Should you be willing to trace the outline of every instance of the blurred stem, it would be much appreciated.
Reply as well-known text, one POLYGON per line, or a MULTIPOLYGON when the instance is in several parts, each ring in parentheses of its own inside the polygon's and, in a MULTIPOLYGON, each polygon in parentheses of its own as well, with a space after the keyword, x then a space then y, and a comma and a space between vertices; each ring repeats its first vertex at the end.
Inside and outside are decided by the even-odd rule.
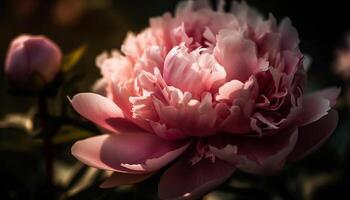
POLYGON ((51 129, 44 116, 48 116, 47 107, 47 100, 45 95, 41 94, 38 97, 38 111, 40 116, 42 116, 40 120, 41 120, 41 126, 42 130, 41 130, 43 137, 43 148, 45 160, 45 167, 49 191, 50 193, 53 189, 53 156, 52 139, 53 133, 51 129))
POLYGON ((54 123, 58 123, 59 126, 65 124, 65 125, 69 125, 81 128, 82 129, 84 129, 93 133, 95 133, 99 132, 99 129, 94 125, 90 123, 84 121, 78 120, 71 118, 68 117, 52 116, 47 115, 46 117, 47 119, 56 122, 54 123))

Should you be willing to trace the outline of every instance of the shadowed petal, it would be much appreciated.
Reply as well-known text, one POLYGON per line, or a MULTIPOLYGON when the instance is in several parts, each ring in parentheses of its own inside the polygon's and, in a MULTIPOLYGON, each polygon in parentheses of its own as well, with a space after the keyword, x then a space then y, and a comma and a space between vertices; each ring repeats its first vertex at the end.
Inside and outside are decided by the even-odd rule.
POLYGON ((328 111, 331 109, 329 100, 326 99, 319 96, 309 95, 305 97, 304 97, 302 105, 302 111, 299 115, 297 119, 298 125, 302 126, 308 124, 309 124, 318 120, 322 117, 326 115, 327 115, 328 111))
POLYGON ((257 49, 256 45, 251 39, 245 38, 243 33, 238 31, 232 30, 221 30, 217 36, 217 42, 216 46, 214 50, 214 55, 220 64, 225 68, 227 75, 226 80, 233 80, 235 79, 244 82, 254 73, 259 70, 258 63, 257 53, 257 49))
POLYGON ((284 18, 281 23, 279 27, 279 29, 281 33, 282 38, 281 39, 281 49, 283 50, 290 49, 292 50, 298 47, 299 41, 298 33, 296 29, 292 26, 291 20, 288 18, 284 18))
POLYGON ((318 120, 322 117, 328 114, 328 112, 331 108, 331 107, 335 105, 336 101, 337 98, 340 92, 340 88, 331 87, 333 88, 330 88, 315 92, 311 94, 304 97, 303 101, 302 112, 298 118, 299 126, 303 126, 309 124, 318 120))
POLYGON ((162 139, 155 135, 144 132, 126 132, 128 133, 115 134, 98 136, 79 141, 74 144, 72 148, 72 154, 81 161, 88 165, 101 169, 110 170, 127 173, 148 173, 159 169, 170 162, 183 152, 185 151, 189 144, 187 141, 167 141, 162 139))
POLYGON ((113 170, 113 168, 112 168, 101 161, 100 157, 101 152, 101 148, 104 142, 109 136, 108 134, 104 134, 99 136, 91 137, 87 139, 79 141, 74 144, 71 149, 72 155, 76 157, 79 160, 89 166, 105 170, 113 170))
POLYGON ((324 89, 313 93, 313 95, 321 96, 322 97, 329 100, 330 102, 330 106, 332 107, 336 104, 336 100, 339 95, 341 91, 341 89, 339 88, 333 87, 329 87, 331 88, 324 89))
POLYGON ((227 137, 214 138, 211 142, 210 150, 214 153, 215 156, 232 164, 243 171, 255 174, 270 174, 280 169, 284 165, 286 158, 294 148, 298 137, 298 132, 297 128, 294 128, 282 131, 275 135, 259 138, 253 137, 249 138, 243 137, 234 137, 231 135, 227 137))
POLYGON ((295 148, 292 153, 288 156, 288 160, 292 161, 301 159, 315 150, 325 142, 336 128, 338 121, 338 114, 335 110, 331 110, 328 115, 324 116, 324 117, 317 121, 302 127, 299 127, 299 137, 295 148))
POLYGON ((117 105, 113 102, 107 98, 93 93, 81 93, 76 95, 72 98, 71 103, 74 108, 79 114, 103 128, 113 132, 118 132, 126 129, 126 127, 133 129, 137 129, 136 126, 129 122, 125 119, 123 113, 117 105))
POLYGON ((163 175, 159 183, 158 190, 158 194, 160 199, 196 199, 202 196, 218 186, 228 179, 232 175, 235 170, 234 166, 230 165, 225 162, 218 159, 216 159, 214 164, 208 159, 203 159, 199 162, 193 165, 186 159, 181 159, 173 164, 163 175))
POLYGON ((116 187, 122 185, 128 185, 133 184, 144 181, 145 180, 149 178, 149 177, 153 175, 152 173, 150 174, 129 174, 114 172, 111 176, 106 179, 100 186, 100 188, 109 188, 116 187))

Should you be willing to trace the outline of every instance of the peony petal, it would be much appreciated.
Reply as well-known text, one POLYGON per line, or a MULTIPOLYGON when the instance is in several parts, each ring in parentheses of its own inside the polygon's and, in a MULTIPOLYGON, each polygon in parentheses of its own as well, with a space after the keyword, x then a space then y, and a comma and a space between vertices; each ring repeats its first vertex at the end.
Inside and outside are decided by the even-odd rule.
POLYGON ((176 140, 186 138, 187 136, 185 133, 177 129, 173 128, 166 128, 168 127, 164 124, 160 124, 162 123, 150 121, 150 125, 151 125, 155 133, 160 137, 167 140, 176 140))
POLYGON ((336 104, 336 100, 340 93, 340 88, 336 88, 334 87, 330 88, 315 92, 303 98, 303 110, 298 119, 299 126, 304 126, 318 120, 322 117, 326 115, 331 108, 332 107, 336 104))
POLYGON ((297 30, 293 27, 290 19, 288 18, 284 18, 286 19, 283 19, 279 27, 279 29, 281 33, 282 38, 281 39, 281 50, 293 50, 297 48, 300 41, 299 42, 299 38, 297 30))
POLYGON ((220 87, 218 93, 217 97, 216 95, 216 99, 217 101, 224 100, 232 100, 233 98, 232 96, 237 92, 241 91, 244 87, 244 83, 240 82, 242 81, 234 80, 230 80, 232 81, 227 82, 220 87))
POLYGON ((219 119, 220 123, 218 127, 221 131, 239 134, 251 133, 252 129, 250 123, 250 117, 255 107, 255 99, 258 92, 258 86, 254 78, 251 77, 247 82, 243 83, 239 81, 234 80, 227 82, 219 88, 218 94, 215 99, 220 102, 216 105, 215 109, 219 119))
POLYGON ((327 114, 330 109, 331 109, 329 100, 313 95, 309 95, 305 97, 304 97, 302 105, 302 111, 298 117, 297 120, 298 125, 302 126, 316 121, 327 114))
POLYGON ((158 194, 160 199, 195 199, 199 198, 210 191, 218 186, 228 179, 233 173, 236 169, 231 165, 230 165, 225 162, 218 159, 213 163, 208 159, 203 159, 199 162, 193 165, 186 159, 181 159, 173 164, 163 175, 160 180, 158 188, 158 194))
POLYGON ((239 31, 229 30, 224 30, 219 32, 217 36, 217 42, 216 46, 214 50, 214 55, 220 64, 225 68, 227 75, 225 80, 238 80, 244 82, 253 74, 259 70, 257 54, 257 48, 255 43, 251 40, 244 37, 244 33, 239 31))
POLYGON ((73 145, 71 149, 72 155, 76 157, 79 160, 89 166, 105 170, 113 170, 113 168, 112 168, 101 161, 101 148, 104 142, 109 136, 110 135, 106 134, 102 135, 93 137, 83 140, 77 142, 73 145))
POLYGON ((168 54, 165 59, 164 65, 164 69, 163 73, 164 79, 169 86, 173 86, 183 91, 186 91, 199 98, 204 91, 209 91, 216 90, 218 86, 225 82, 226 74, 225 69, 220 65, 217 62, 213 55, 206 53, 201 53, 202 49, 198 49, 191 51, 182 44, 182 45, 174 47, 168 54))
POLYGON ((122 185, 128 185, 138 183, 143 181, 147 179, 154 174, 150 173, 152 174, 129 174, 114 172, 111 176, 106 179, 100 186, 100 188, 111 188, 116 187, 122 185))
POLYGON ((243 171, 255 174, 270 174, 280 169, 284 165, 286 158, 294 148, 298 137, 298 131, 296 127, 288 130, 281 131, 277 134, 271 136, 259 137, 261 138, 253 137, 249 138, 243 137, 235 137, 231 135, 227 137, 220 136, 212 139, 210 147, 211 152, 213 152, 215 156, 232 164, 243 171))
POLYGON ((151 123, 152 126, 157 134, 161 137, 169 139, 179 139, 185 136, 192 136, 203 137, 214 134, 216 133, 214 128, 216 119, 216 114, 213 108, 212 103, 212 94, 207 92, 202 94, 202 97, 200 101, 192 97, 191 93, 185 92, 183 93, 182 91, 176 88, 172 87, 167 87, 166 89, 169 97, 167 102, 163 102, 156 98, 154 98, 154 103, 155 109, 160 119, 160 124, 151 123), (171 133, 171 135, 166 135, 165 131, 171 133))
POLYGON ((81 115, 87 119, 95 123, 103 128, 116 133, 120 131, 133 130, 138 130, 139 128, 124 118, 124 115, 120 108, 110 100, 105 97, 92 93, 81 93, 76 95, 72 98, 71 103, 75 110, 81 115))
POLYGON ((288 156, 288 160, 292 161, 301 159, 315 150, 327 140, 335 129, 337 125, 338 121, 338 114, 336 110, 331 110, 328 115, 324 116, 324 117, 317 121, 302 127, 299 127, 299 137, 296 145, 292 153, 288 156))
POLYGON ((313 95, 322 97, 323 98, 328 99, 330 102, 330 106, 332 107, 336 104, 336 100, 339 95, 341 91, 341 89, 339 88, 333 87, 329 87, 331 88, 324 89, 313 93, 313 95))
POLYGON ((127 173, 148 173, 159 169, 170 162, 187 149, 189 142, 184 140, 180 141, 166 141, 153 134, 150 134, 146 132, 128 132, 124 133, 98 136, 79 141, 74 144, 72 148, 72 154, 81 161, 88 165, 101 169, 110 170, 127 173))

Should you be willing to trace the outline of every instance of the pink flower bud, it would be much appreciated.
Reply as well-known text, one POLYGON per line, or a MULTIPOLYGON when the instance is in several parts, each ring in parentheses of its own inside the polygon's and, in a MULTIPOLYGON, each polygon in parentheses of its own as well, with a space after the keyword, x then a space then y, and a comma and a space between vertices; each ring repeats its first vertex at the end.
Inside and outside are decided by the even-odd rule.
POLYGON ((10 82, 14 87, 26 90, 36 90, 41 88, 52 81, 60 70, 60 67, 62 55, 60 48, 51 40, 44 36, 20 35, 14 39, 11 43, 7 54, 5 66, 5 72, 10 82))

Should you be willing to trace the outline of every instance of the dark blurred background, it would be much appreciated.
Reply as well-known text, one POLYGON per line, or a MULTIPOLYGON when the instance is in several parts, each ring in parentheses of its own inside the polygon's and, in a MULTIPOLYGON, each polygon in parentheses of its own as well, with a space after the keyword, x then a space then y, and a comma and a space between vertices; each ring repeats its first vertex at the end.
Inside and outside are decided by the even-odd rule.
MULTIPOLYGON (((287 16, 291 18, 293 24, 298 30, 301 40, 300 47, 303 52, 312 58, 312 63, 308 73, 310 90, 323 88, 327 86, 335 85, 343 87, 342 97, 337 105, 340 112, 340 122, 337 130, 328 142, 316 153, 301 162, 290 164, 280 173, 271 177, 256 178, 241 174, 237 175, 238 179, 246 180, 259 183, 253 187, 246 187, 240 183, 233 181, 229 183, 230 187, 224 186, 206 199, 255 199, 257 194, 260 199, 273 199, 276 195, 281 199, 350 199, 348 188, 349 180, 349 137, 350 124, 349 109, 346 90, 348 81, 335 73, 334 65, 337 49, 346 50, 346 37, 350 27, 350 22, 348 1, 335 0, 331 1, 293 0, 286 1, 276 0, 247 0, 246 2, 266 15, 271 12, 279 20, 287 16)), ((63 52, 67 53, 83 44, 87 44, 87 50, 80 61, 76 70, 85 73, 79 81, 78 91, 87 91, 95 79, 100 75, 95 65, 95 57, 104 50, 119 48, 127 32, 132 31, 137 32, 148 25, 148 17, 160 15, 165 12, 174 10, 179 0, 135 0, 131 1, 111 0, 0 0, 0 64, 3 65, 8 46, 12 38, 23 33, 46 35, 53 40, 61 47, 63 52)), ((36 149, 32 150, 14 148, 18 143, 15 131, 0 128, 0 178, 2 182, 0 199, 37 199, 42 197, 39 193, 43 189, 42 184, 44 178, 40 150, 36 149)), ((9 95, 3 74, 3 70, 0 70, 0 118, 10 112, 26 112, 33 101, 32 97, 15 96, 9 95)), ((105 191, 98 190, 96 185, 92 185, 89 191, 81 192, 72 197, 78 199, 93 199, 96 194, 101 199, 123 199, 114 192, 110 190, 107 196, 105 191)), ((74 160, 69 154, 69 144, 57 146, 58 155, 63 159, 74 160)), ((32 145, 28 138, 21 138, 21 145, 25 144, 32 145)), ((135 199, 140 196, 124 196, 124 198, 135 199)), ((155 196, 151 194, 142 199, 151 199, 155 196)), ((133 193, 124 193, 130 195, 133 193)))

